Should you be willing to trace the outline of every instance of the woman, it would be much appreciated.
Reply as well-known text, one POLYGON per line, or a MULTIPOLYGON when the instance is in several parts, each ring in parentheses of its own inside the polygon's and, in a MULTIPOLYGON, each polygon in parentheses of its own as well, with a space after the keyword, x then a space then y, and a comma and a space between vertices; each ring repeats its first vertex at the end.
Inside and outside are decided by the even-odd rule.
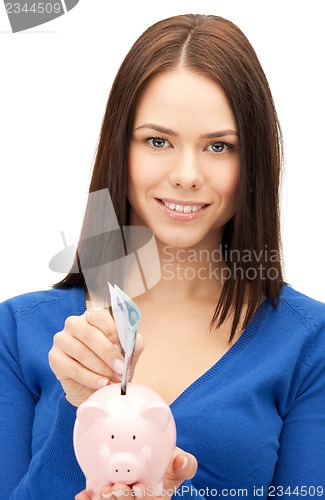
MULTIPOLYGON (((108 188, 120 226, 145 226, 154 233, 160 262, 160 279, 154 286, 134 298, 141 310, 140 332, 132 368, 133 381, 156 389, 171 407, 176 423, 178 448, 165 477, 166 498, 172 494, 195 497, 224 496, 266 497, 291 495, 311 497, 324 495, 325 445, 325 373, 323 361, 325 350, 325 306, 296 292, 283 282, 280 252, 278 194, 281 165, 281 134, 268 84, 252 47, 239 29, 230 22, 214 16, 186 15, 163 20, 150 28, 134 44, 118 72, 108 100, 90 190, 92 194, 108 188)), ((107 267, 103 264, 108 251, 119 252, 108 231, 94 249, 93 238, 103 217, 101 204, 92 203, 88 205, 75 264, 67 277, 52 290, 11 299, 1 305, 1 379, 6 381, 0 399, 2 406, 0 426, 5 450, 1 472, 1 498, 88 499, 84 479, 73 454, 72 435, 76 409, 97 388, 120 380, 122 356, 113 320, 107 308, 94 307, 96 301, 106 302, 107 267)), ((147 493, 144 484, 103 487, 102 498, 125 495, 141 497, 147 493)))

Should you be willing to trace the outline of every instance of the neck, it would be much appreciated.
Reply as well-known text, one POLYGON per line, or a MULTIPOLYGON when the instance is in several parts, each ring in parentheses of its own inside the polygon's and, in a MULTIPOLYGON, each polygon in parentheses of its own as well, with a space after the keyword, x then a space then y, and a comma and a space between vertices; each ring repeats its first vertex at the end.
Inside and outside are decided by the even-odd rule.
POLYGON ((158 298, 163 302, 171 302, 177 300, 178 303, 183 300, 190 301, 198 301, 210 299, 215 304, 217 299, 220 295, 222 288, 222 279, 223 271, 226 266, 222 254, 221 247, 212 247, 203 243, 194 247, 186 248, 178 248, 163 244, 157 240, 161 271, 161 276, 159 282, 151 289, 146 292, 147 297, 158 298))

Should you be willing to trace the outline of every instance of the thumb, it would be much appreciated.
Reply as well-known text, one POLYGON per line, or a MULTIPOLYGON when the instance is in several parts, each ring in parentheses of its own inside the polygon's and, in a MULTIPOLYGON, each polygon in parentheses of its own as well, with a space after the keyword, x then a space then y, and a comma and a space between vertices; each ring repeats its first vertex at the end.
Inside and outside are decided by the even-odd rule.
POLYGON ((195 475, 197 471, 198 464, 196 458, 192 454, 183 452, 184 451, 179 450, 180 452, 175 455, 173 460, 172 467, 173 474, 181 481, 188 479, 192 479, 195 475))

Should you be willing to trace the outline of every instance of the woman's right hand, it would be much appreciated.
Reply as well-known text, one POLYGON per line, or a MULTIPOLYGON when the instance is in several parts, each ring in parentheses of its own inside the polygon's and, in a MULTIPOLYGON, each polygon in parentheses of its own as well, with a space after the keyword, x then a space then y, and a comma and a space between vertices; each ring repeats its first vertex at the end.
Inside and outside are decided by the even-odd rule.
MULTIPOLYGON (((87 399, 96 390, 110 383, 120 382, 124 359, 118 337, 116 326, 113 319, 108 310, 104 309, 90 308, 81 316, 68 316, 63 330, 55 334, 52 348, 49 353, 49 364, 57 378, 61 383, 67 399, 71 404, 77 407, 87 399)), ((131 379, 136 364, 143 349, 143 338, 138 334, 131 370, 131 379)))

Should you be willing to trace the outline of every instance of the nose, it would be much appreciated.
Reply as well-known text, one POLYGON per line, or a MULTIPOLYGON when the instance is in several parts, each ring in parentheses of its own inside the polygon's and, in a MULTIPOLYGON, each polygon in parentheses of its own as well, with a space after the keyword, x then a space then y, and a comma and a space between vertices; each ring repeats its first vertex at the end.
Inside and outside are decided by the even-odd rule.
POLYGON ((127 484, 131 484, 135 482, 140 478, 143 471, 143 465, 137 456, 130 453, 121 453, 111 456, 112 460, 109 466, 109 479, 114 483, 121 482, 127 484))
POLYGON ((198 159, 194 153, 190 151, 184 151, 175 158, 175 162, 172 167, 169 177, 169 181, 173 187, 180 189, 189 190, 195 191, 200 188, 203 183, 203 176, 198 159))

